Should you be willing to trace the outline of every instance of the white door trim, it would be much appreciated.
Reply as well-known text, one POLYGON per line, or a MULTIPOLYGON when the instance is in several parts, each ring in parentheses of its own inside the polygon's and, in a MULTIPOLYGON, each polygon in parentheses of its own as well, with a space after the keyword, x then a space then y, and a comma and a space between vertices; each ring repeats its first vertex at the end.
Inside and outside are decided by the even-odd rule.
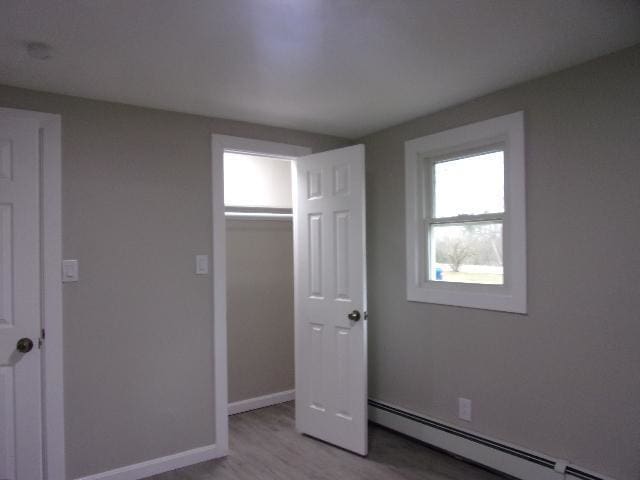
POLYGON ((224 209, 224 152, 229 151, 276 156, 293 160, 311 153, 311 149, 307 147, 224 135, 212 135, 211 143, 212 207, 212 233, 213 289, 212 296, 213 300, 214 370, 216 445, 221 456, 228 452, 228 387, 227 370, 226 263, 226 223, 224 209))
POLYGON ((39 122, 41 135, 41 188, 40 193, 41 203, 41 233, 42 324, 46 334, 42 357, 43 459, 43 470, 46 480, 66 480, 65 455, 64 414, 62 289, 61 280, 62 242, 61 225, 61 119, 59 115, 5 108, 0 108, 0 115, 34 119, 39 122))

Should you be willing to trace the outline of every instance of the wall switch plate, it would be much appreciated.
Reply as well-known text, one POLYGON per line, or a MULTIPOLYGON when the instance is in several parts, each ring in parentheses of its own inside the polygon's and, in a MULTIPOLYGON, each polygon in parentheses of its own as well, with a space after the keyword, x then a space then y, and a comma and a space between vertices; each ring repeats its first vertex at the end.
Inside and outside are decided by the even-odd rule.
POLYGON ((460 419, 471 422, 472 416, 472 401, 469 399, 459 397, 458 400, 458 415, 460 419))
POLYGON ((207 275, 209 272, 209 256, 207 255, 196 255, 196 274, 203 275, 207 275))
POLYGON ((77 259, 65 259, 62 263, 62 281, 66 283, 67 282, 77 282, 79 279, 79 265, 77 259))

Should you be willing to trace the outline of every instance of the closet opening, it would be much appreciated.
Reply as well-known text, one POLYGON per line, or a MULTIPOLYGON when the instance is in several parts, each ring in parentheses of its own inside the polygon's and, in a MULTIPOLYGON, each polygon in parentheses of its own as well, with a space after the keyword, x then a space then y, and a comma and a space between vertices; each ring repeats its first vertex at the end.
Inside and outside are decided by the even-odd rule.
POLYGON ((226 229, 228 376, 228 398, 230 415, 294 400, 295 392, 294 317, 294 287, 292 189, 292 160, 283 157, 224 151, 224 194, 226 229))

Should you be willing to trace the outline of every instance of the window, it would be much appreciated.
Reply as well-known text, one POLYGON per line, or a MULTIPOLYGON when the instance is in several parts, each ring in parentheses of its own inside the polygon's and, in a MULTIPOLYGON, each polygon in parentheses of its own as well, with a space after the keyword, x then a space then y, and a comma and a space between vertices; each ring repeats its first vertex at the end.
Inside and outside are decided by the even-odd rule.
POLYGON ((446 157, 440 160, 427 159, 425 176, 433 177, 430 202, 434 208, 425 210, 425 216, 428 220, 429 279, 436 281, 487 284, 503 284, 503 250, 502 227, 504 212, 504 152, 501 146, 452 158, 446 157))
POLYGON ((526 313, 526 261, 524 155, 523 113, 519 112, 409 141, 405 143, 407 236, 407 294, 409 300, 460 306, 526 313))

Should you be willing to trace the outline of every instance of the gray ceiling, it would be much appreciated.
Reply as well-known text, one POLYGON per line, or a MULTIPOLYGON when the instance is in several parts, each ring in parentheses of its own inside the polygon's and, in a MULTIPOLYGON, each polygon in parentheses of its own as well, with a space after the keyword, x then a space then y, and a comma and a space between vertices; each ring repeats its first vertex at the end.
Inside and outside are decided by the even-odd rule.
POLYGON ((288 127, 355 138, 435 110, 629 46, 640 41, 640 2, 633 0, 216 0, 177 0, 0 0, 0 83, 73 95, 288 127), (53 57, 44 61, 28 57, 25 47, 27 41, 44 41, 53 47, 53 57))

